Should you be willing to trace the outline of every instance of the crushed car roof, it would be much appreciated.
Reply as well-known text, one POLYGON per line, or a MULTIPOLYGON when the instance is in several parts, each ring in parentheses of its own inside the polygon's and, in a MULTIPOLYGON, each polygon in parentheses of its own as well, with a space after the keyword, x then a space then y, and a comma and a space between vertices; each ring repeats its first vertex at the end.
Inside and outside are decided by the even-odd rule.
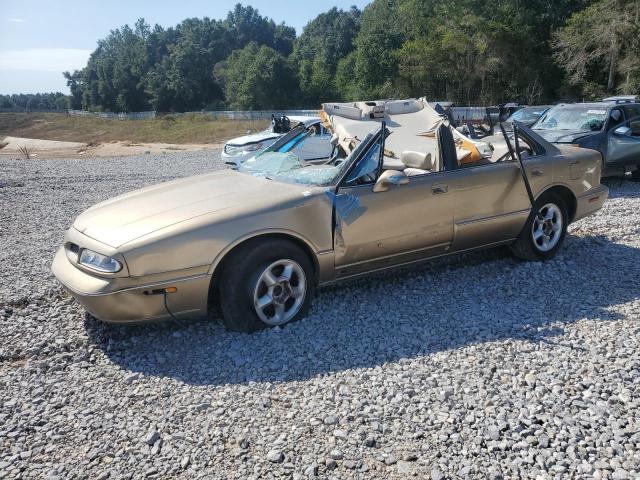
MULTIPOLYGON (((321 118, 326 127, 330 129, 345 152, 350 153, 368 134, 377 130, 384 119, 390 134, 385 141, 385 157, 398 160, 402 153, 409 151, 437 154, 438 146, 436 131, 442 123, 448 124, 446 117, 439 114, 425 98, 383 101, 382 100, 347 103, 326 103, 322 105, 321 118)), ((477 147, 485 144, 471 140, 451 127, 458 149, 459 160, 469 156, 476 158, 480 156, 477 147)))

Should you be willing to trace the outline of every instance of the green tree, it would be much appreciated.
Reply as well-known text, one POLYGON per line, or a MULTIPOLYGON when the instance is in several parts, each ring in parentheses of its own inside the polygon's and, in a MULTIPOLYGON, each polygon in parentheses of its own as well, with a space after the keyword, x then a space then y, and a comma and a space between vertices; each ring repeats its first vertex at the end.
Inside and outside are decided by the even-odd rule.
POLYGON ((71 94, 69 101, 69 108, 78 110, 82 108, 82 98, 84 85, 83 84, 83 76, 81 71, 77 70, 71 73, 67 71, 63 72, 63 76, 65 77, 67 81, 66 83, 70 90, 71 94))
POLYGON ((354 40, 359 28, 360 11, 354 7, 347 11, 340 10, 334 7, 327 12, 319 15, 305 26, 301 35, 295 42, 293 60, 296 63, 302 101, 309 105, 315 105, 330 100, 339 100, 343 98, 341 90, 336 88, 335 79, 336 72, 339 62, 354 50, 354 40))
POLYGON ((225 58, 231 51, 227 31, 223 22, 206 18, 200 19, 194 18, 183 21, 177 28, 175 41, 167 47, 168 54, 152 68, 148 78, 148 84, 153 106, 160 110, 173 110, 182 111, 203 108, 221 103, 223 99, 222 88, 213 76, 212 70, 214 65, 225 58))
MULTIPOLYGON (((503 0, 494 3, 481 0, 374 0, 361 12, 353 6, 348 12, 333 7, 310 21, 296 40, 294 29, 263 16, 253 7, 237 4, 224 20, 192 17, 171 28, 150 27, 140 19, 133 28, 125 25, 99 41, 84 70, 64 74, 71 92, 70 106, 99 110, 142 110, 177 111, 234 106, 245 108, 279 108, 298 106, 316 106, 324 101, 405 96, 423 96, 465 103, 493 104, 510 100, 531 103, 550 101, 583 92, 595 97, 608 89, 634 93, 640 89, 639 0, 503 0)), ((46 99, 31 98, 30 103, 48 104, 46 99)))
POLYGON ((432 98, 442 98, 463 103, 491 104, 509 100, 532 103, 555 98, 561 86, 562 73, 551 59, 550 33, 563 22, 567 15, 581 6, 584 0, 507 0, 491 3, 478 0, 461 0, 446 3, 433 0, 401 0, 397 8, 403 18, 406 40, 396 53, 397 71, 394 81, 401 95, 426 95, 432 98))
MULTIPOLYGON (((138 111, 147 108, 148 104, 144 89, 143 78, 146 72, 147 63, 146 58, 146 39, 149 33, 149 26, 140 18, 133 29, 127 25, 119 29, 112 30, 106 38, 98 41, 98 47, 91 55, 87 65, 80 75, 81 79, 76 78, 76 73, 67 77, 68 82, 75 83, 74 88, 78 85, 82 85, 82 108, 116 111, 138 111)), ((78 97, 76 92, 73 97, 78 97)))
POLYGON ((59 92, 53 93, 20 94, 4 95, 0 95, 0 109, 12 111, 63 111, 69 108, 69 96, 59 92))
POLYGON ((359 32, 355 40, 356 49, 355 62, 355 89, 360 97, 377 98, 396 96, 397 92, 394 83, 397 72, 397 60, 395 52, 401 47, 406 39, 406 34, 398 8, 399 0, 374 0, 362 12, 359 32))
POLYGON ((262 16, 255 9, 238 4, 225 20, 213 20, 206 17, 186 19, 175 27, 164 29, 157 25, 152 29, 141 18, 132 29, 127 25, 114 30, 105 38, 99 41, 97 49, 92 53, 86 67, 80 71, 64 74, 72 93, 72 103, 75 108, 110 111, 134 111, 152 108, 161 111, 180 111, 204 108, 217 108, 224 104, 223 86, 213 76, 213 66, 226 59, 234 50, 241 49, 251 42, 271 47, 286 57, 292 52, 296 32, 293 28, 262 16))
POLYGON ((294 73, 287 59, 282 55, 270 47, 252 42, 242 49, 232 52, 228 59, 216 66, 215 75, 223 84, 227 103, 231 108, 240 109, 276 109, 291 106, 292 99, 296 99, 296 86, 294 73))
POLYGON ((579 87, 587 96, 596 97, 605 93, 633 91, 637 92, 640 88, 640 3, 636 0, 600 0, 571 16, 565 27, 556 32, 554 37, 555 57, 559 65, 565 69, 570 83, 579 87))
POLYGON ((296 34, 294 29, 284 24, 276 25, 274 21, 260 15, 259 11, 250 6, 244 6, 240 4, 236 4, 233 11, 229 12, 225 21, 225 26, 229 32, 233 43, 230 47, 234 50, 242 48, 251 42, 255 42, 260 45, 266 45, 272 47, 280 53, 286 56, 291 53, 296 34))
POLYGON ((355 50, 345 57, 340 59, 336 69, 335 82, 336 90, 340 92, 341 98, 348 101, 354 101, 358 100, 358 88, 356 82, 355 72, 356 56, 355 50))

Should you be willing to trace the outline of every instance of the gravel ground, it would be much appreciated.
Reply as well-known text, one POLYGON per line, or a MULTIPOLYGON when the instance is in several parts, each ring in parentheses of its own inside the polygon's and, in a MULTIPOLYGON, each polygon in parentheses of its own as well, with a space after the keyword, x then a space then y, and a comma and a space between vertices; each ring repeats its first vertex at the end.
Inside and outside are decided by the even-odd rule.
POLYGON ((545 264, 516 262, 501 249, 440 261, 321 290, 308 318, 285 328, 247 335, 226 332, 214 322, 201 321, 182 326, 171 323, 141 327, 112 327, 95 322, 59 288, 48 269, 53 255, 73 217, 95 202, 144 185, 222 167, 218 154, 204 153, 74 160, 2 160, 0 171, 0 478, 311 478, 484 478, 638 478, 640 474, 640 325, 640 183, 611 181, 611 197, 600 214, 574 224, 558 257, 545 264))

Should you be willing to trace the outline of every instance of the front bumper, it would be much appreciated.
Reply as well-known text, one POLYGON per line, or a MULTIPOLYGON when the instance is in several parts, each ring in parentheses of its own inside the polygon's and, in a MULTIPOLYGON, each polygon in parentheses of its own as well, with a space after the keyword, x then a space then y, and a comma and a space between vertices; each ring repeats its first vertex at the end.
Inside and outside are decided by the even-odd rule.
POLYGON ((576 221, 587 216, 601 208, 608 197, 609 189, 604 185, 600 185, 596 188, 591 190, 577 199, 576 211, 573 220, 576 221))
POLYGON ((141 323, 171 318, 171 313, 176 317, 201 317, 207 314, 208 293, 211 276, 206 274, 187 276, 178 275, 176 279, 158 281, 154 278, 142 277, 138 279, 128 279, 126 288, 118 279, 95 276, 78 268, 68 260, 63 246, 55 255, 52 266, 54 275, 67 291, 92 315, 100 320, 111 323, 141 323), (167 294, 167 305, 169 312, 165 307, 164 294, 152 294, 152 290, 158 290, 172 286, 177 288, 177 292, 167 294))

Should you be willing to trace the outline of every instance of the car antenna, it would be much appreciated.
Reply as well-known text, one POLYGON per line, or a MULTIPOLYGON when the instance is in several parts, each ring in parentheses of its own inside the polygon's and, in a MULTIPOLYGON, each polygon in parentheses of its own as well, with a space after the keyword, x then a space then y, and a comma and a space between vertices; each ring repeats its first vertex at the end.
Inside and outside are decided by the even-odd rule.
POLYGON ((504 127, 503 123, 506 119, 508 115, 508 111, 503 104, 500 107, 499 122, 499 126, 507 144, 508 149, 513 160, 518 163, 523 180, 531 206, 532 212, 534 211, 535 201, 527 174, 523 164, 519 148, 518 129, 519 128, 515 120, 512 121, 512 125, 514 136, 515 150, 511 143, 504 127))

